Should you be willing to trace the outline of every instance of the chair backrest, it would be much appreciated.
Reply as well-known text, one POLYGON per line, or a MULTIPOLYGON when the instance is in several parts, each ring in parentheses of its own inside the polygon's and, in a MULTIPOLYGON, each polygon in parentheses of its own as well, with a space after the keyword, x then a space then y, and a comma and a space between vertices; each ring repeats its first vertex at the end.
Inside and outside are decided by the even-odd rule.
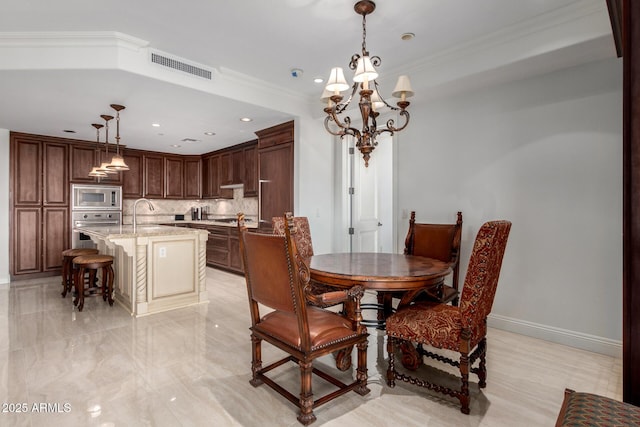
POLYGON ((463 327, 470 328, 484 321, 491 311, 495 295, 503 258, 512 222, 504 221, 491 221, 483 224, 476 236, 465 279, 460 302, 460 307, 463 327))
POLYGON ((284 217, 272 217, 273 234, 284 236, 285 234, 285 226, 287 225, 295 242, 298 253, 306 262, 314 255, 309 223, 307 217, 293 217, 291 213, 287 212, 284 217))
POLYGON ((405 254, 432 258, 449 263, 455 263, 459 256, 461 239, 462 221, 462 213, 458 211, 456 224, 437 224, 415 223, 415 211, 412 210, 409 225, 409 229, 405 241, 405 254))
POLYGON ((298 254, 292 238, 286 227, 284 236, 249 232, 241 220, 238 224, 240 247, 243 261, 253 327, 259 323, 261 319, 258 303, 273 310, 291 314, 297 318, 302 348, 309 346, 310 340, 306 306, 303 289, 309 276, 306 266, 298 254))

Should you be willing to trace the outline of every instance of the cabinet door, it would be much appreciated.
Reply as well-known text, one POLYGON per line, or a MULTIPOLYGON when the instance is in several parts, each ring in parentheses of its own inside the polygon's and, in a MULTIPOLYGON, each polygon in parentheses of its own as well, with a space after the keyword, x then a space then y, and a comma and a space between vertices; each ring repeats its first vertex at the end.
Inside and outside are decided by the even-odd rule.
POLYGON ((42 213, 42 271, 60 270, 62 266, 62 259, 61 252, 70 247, 69 243, 70 239, 70 224, 69 211, 67 207, 44 207, 42 213))
POLYGON ((184 162, 182 158, 178 157, 167 157, 165 159, 165 198, 171 198, 182 199, 184 196, 184 162))
POLYGON ((68 158, 69 144, 47 143, 43 143, 43 206, 68 206, 69 202, 68 158))
POLYGON ((40 141, 17 138, 11 140, 10 154, 12 162, 12 172, 13 204, 16 206, 40 206, 42 201, 42 176, 41 172, 42 156, 42 145, 40 141))
POLYGON ((262 229, 270 229, 272 216, 281 216, 288 211, 293 211, 293 143, 286 144, 274 145, 266 149, 260 149, 258 153, 260 184, 259 227, 262 229))
POLYGON ((235 236, 229 236, 229 268, 235 271, 243 273, 244 272, 242 262, 240 251, 239 239, 237 235, 235 236))
POLYGON ((12 254, 13 274, 16 275, 41 272, 41 227, 41 218, 42 208, 30 207, 28 208, 15 208, 13 212, 13 222, 12 227, 13 231, 12 254))
POLYGON ((244 197, 256 197, 258 193, 257 164, 257 144, 253 146, 243 149, 244 165, 244 197))
POLYGON ((140 153, 126 151, 123 155, 125 162, 129 167, 129 171, 122 172, 123 176, 123 181, 122 192, 123 198, 141 198, 143 195, 143 163, 142 154, 140 153))
POLYGON ((187 157, 184 162, 185 167, 184 174, 184 190, 185 198, 196 199, 200 199, 202 196, 202 181, 201 162, 200 158, 193 157, 195 158, 187 157))
POLYGON ((96 147, 84 144, 72 144, 70 147, 70 178, 71 182, 82 183, 94 183, 98 180, 93 177, 89 177, 88 174, 94 166, 99 166, 96 147))
POLYGON ((242 149, 231 152, 232 160, 232 183, 235 184, 240 183, 244 183, 245 176, 244 165, 244 151, 245 150, 242 149))
POLYGON ((220 155, 220 184, 223 185, 232 184, 233 178, 233 173, 232 152, 225 152, 220 155))
POLYGON ((144 190, 143 197, 160 198, 164 198, 164 157, 155 155, 143 155, 144 184, 143 186, 144 190))

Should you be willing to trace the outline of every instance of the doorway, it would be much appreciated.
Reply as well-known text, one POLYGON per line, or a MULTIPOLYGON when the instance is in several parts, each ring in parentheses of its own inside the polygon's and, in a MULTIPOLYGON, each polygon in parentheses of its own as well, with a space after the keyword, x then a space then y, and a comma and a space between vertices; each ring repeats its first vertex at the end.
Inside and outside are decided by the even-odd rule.
POLYGON ((343 218, 349 223, 340 228, 348 233, 346 239, 340 239, 347 245, 341 249, 347 252, 394 252, 395 246, 394 225, 395 221, 394 210, 394 164, 395 150, 392 137, 386 133, 378 137, 378 145, 372 153, 369 162, 369 166, 365 167, 361 154, 355 146, 355 140, 352 136, 344 139, 342 150, 342 157, 344 164, 342 170, 344 175, 342 181, 347 187, 345 191, 338 192, 347 198, 343 205, 343 218))

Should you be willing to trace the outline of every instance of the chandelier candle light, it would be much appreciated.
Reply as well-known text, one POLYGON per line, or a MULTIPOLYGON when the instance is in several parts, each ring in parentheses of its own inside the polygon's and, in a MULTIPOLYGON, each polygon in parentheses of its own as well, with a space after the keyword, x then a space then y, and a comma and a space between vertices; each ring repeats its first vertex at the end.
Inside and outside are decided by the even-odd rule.
POLYGON ((373 1, 361 0, 356 3, 354 7, 355 12, 362 15, 362 54, 355 53, 351 58, 349 68, 354 71, 352 91, 348 99, 342 104, 343 96, 339 93, 351 87, 347 84, 342 68, 338 67, 332 68, 329 79, 321 98, 328 105, 323 109, 327 115, 324 124, 327 131, 333 135, 342 137, 349 135, 356 138, 356 146, 362 154, 367 167, 371 153, 377 145, 376 137, 382 133, 387 132, 391 135, 404 129, 408 124, 410 117, 406 109, 410 103, 405 99, 414 95, 407 75, 400 75, 391 96, 401 99, 397 103, 397 107, 390 106, 379 93, 377 81, 378 75, 375 67, 381 65, 381 59, 377 56, 370 56, 366 48, 366 16, 374 11, 376 6, 373 1), (342 122, 338 116, 346 110, 359 87, 359 107, 362 118, 362 130, 351 127, 351 117, 345 116, 342 122), (378 129, 376 120, 380 113, 376 110, 387 106, 405 119, 403 125, 396 128, 394 119, 389 119, 386 123, 386 127, 378 129))

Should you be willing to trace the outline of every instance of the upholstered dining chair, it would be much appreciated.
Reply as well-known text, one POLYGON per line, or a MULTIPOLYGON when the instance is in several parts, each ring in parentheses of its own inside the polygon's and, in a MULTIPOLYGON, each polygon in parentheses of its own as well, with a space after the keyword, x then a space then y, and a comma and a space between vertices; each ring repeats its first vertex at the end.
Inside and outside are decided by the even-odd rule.
MULTIPOLYGON (((285 228, 288 228, 294 241, 299 254, 308 267, 311 258, 314 254, 309 222, 307 217, 294 217, 291 212, 286 212, 284 217, 272 217, 273 234, 283 236, 285 235, 285 228)), ((333 291, 334 289, 314 280, 310 280, 305 292, 309 303, 327 308, 328 304, 315 297, 318 295, 333 291)))
POLYGON ((458 305, 459 275, 459 263, 461 243, 462 223, 462 213, 457 211, 457 219, 455 223, 449 224, 417 223, 415 219, 415 211, 411 211, 409 227, 405 241, 404 254, 421 256, 439 260, 448 263, 452 270, 452 277, 451 286, 444 285, 439 287, 431 297, 439 302, 447 302, 451 301, 453 305, 458 305))
POLYGON ((309 272, 307 266, 298 252, 288 227, 284 228, 285 236, 247 232, 241 217, 238 223, 240 246, 244 267, 251 317, 252 365, 252 378, 250 382, 254 387, 264 383, 282 395, 299 408, 298 421, 306 426, 316 420, 313 410, 323 404, 350 391, 363 395, 368 394, 366 357, 368 333, 361 323, 360 301, 364 289, 360 286, 319 296, 328 303, 335 303, 351 301, 353 305, 353 318, 307 304, 303 289, 308 284, 309 272), (357 349, 357 366, 354 381, 346 385, 339 379, 313 366, 313 362, 318 358, 335 352, 346 351, 350 353, 355 345, 357 349), (295 362, 300 368, 300 394, 296 396, 267 376, 268 372, 289 361, 295 362), (285 352, 288 356, 263 367, 261 346, 263 341, 267 342, 285 352), (312 373, 339 388, 315 400, 312 392, 312 373), (261 306, 267 307, 268 314, 260 314, 261 306))
POLYGON ((441 393, 458 398, 461 405, 461 413, 470 414, 469 371, 478 376, 480 389, 486 387, 486 347, 487 317, 491 311, 501 268, 504 253, 511 225, 510 221, 491 221, 482 225, 475 240, 465 279, 459 306, 430 302, 421 302, 402 308, 386 319, 387 348, 389 359, 387 373, 387 384, 394 388, 396 379, 407 382, 441 393), (410 370, 417 370, 426 356, 459 368, 461 380, 460 389, 454 389, 397 371, 395 364, 395 351, 399 346, 403 351, 403 365, 410 370), (424 346, 458 352, 460 355, 459 362, 428 350, 424 346), (473 366, 478 359, 479 366, 473 366), (418 343, 415 348, 412 343, 418 343))

